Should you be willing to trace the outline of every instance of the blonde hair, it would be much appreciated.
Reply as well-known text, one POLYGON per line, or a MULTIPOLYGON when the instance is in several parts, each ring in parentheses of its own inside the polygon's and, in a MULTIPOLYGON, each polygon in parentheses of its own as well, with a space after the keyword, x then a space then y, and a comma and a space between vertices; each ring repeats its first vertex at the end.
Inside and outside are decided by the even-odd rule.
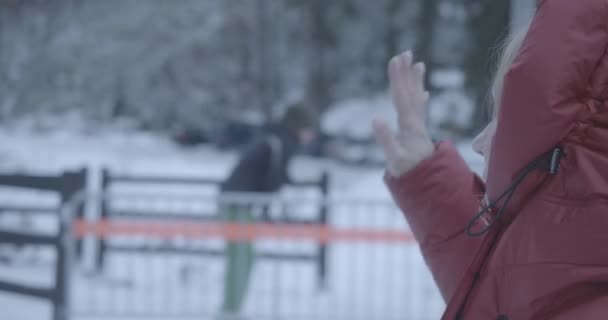
POLYGON ((518 54, 521 48, 528 31, 530 25, 527 25, 513 32, 507 37, 498 51, 500 57, 491 87, 491 101, 492 99, 491 108, 492 108, 491 113, 493 118, 496 118, 500 107, 504 82, 505 77, 518 54))

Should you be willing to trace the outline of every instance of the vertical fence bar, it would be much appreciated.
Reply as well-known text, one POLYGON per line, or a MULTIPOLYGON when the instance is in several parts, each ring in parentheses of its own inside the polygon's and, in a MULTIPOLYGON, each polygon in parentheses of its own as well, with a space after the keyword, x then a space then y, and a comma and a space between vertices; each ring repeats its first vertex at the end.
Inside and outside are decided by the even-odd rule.
POLYGON ((68 275, 66 275, 67 271, 66 254, 64 246, 64 235, 66 231, 63 226, 63 222, 59 222, 62 224, 59 228, 60 233, 56 242, 56 258, 57 260, 55 274, 55 289, 52 296, 53 312, 53 320, 68 320, 67 310, 68 290, 66 283, 68 275))
MULTIPOLYGON (((100 208, 99 221, 103 223, 106 222, 109 217, 109 207, 108 202, 109 188, 108 188, 111 181, 111 175, 107 167, 102 169, 101 185, 101 189, 100 208)), ((95 262, 96 270, 100 272, 104 269, 107 250, 107 240, 105 235, 97 235, 98 245, 96 257, 95 262)))
MULTIPOLYGON (((71 234, 70 228, 74 212, 68 212, 71 208, 69 206, 77 192, 84 189, 86 185, 86 168, 76 172, 66 172, 61 176, 60 191, 61 203, 58 212, 58 231, 57 240, 55 244, 56 250, 55 288, 53 296, 53 304, 54 308, 53 315, 53 320, 67 320, 69 316, 68 302, 69 300, 69 276, 70 278, 69 270, 71 262, 69 258, 69 234, 71 234)), ((75 207, 79 211, 81 211, 81 203, 77 203, 75 207)), ((78 215, 81 214, 77 212, 74 214, 78 215)))
MULTIPOLYGON (((320 185, 322 197, 321 199, 320 214, 319 221, 322 226, 328 226, 329 208, 328 209, 329 189, 330 185, 329 176, 328 172, 324 171, 321 177, 320 185)), ((324 290, 327 289, 327 280, 328 250, 326 241, 320 244, 318 255, 318 285, 320 290, 324 290)))
MULTIPOLYGON (((78 201, 78 203, 74 204, 74 212, 71 212, 71 219, 78 221, 84 221, 85 215, 85 211, 84 209, 85 203, 84 199, 83 201, 78 201)), ((76 174, 75 181, 79 187, 75 192, 79 190, 86 191, 88 174, 88 169, 83 168, 76 174)), ((75 256, 80 262, 84 262, 84 237, 80 237, 79 239, 75 239, 75 256)), ((69 201, 71 199, 65 199, 65 201, 69 201)), ((70 232, 69 228, 67 231, 65 232, 70 232)), ((73 196, 73 194, 69 196, 73 196)))

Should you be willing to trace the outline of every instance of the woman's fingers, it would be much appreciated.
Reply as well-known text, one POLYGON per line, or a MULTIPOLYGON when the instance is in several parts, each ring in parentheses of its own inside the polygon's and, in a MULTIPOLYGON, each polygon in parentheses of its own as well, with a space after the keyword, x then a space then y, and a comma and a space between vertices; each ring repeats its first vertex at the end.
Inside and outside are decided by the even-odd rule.
POLYGON ((413 64, 414 58, 412 52, 408 51, 395 57, 389 62, 388 67, 391 94, 393 99, 394 107, 397 113, 399 126, 399 132, 397 136, 384 120, 373 120, 374 133, 379 144, 381 144, 385 154, 388 172, 395 177, 399 177, 432 153, 434 148, 426 127, 426 113, 425 109, 430 95, 425 89, 424 81, 426 69, 424 63, 413 64))
POLYGON ((413 53, 409 50, 408 50, 401 55, 401 60, 402 58, 403 62, 402 66, 405 67, 410 67, 412 63, 413 59, 413 53))
POLYGON ((400 131, 410 132, 411 131, 420 131, 420 128, 424 128, 426 115, 424 108, 428 100, 428 94, 425 90, 424 85, 424 76, 426 69, 424 63, 419 63, 413 64, 414 58, 410 50, 393 58, 389 63, 389 75, 393 99, 399 122, 400 131))
POLYGON ((413 59, 413 55, 409 50, 392 58, 389 64, 389 79, 392 85, 405 85, 404 80, 407 80, 402 76, 408 73, 407 71, 411 68, 411 64, 413 59))
POLYGON ((409 92, 409 85, 407 80, 407 76, 409 67, 407 63, 412 60, 406 58, 412 54, 407 52, 396 56, 392 59, 389 65, 389 74, 391 90, 395 109, 396 109, 400 127, 404 126, 404 120, 408 118, 409 110, 411 103, 407 101, 409 98, 408 90, 409 92))
POLYGON ((397 87, 405 85, 414 89, 421 88, 424 92, 424 77, 426 70, 426 65, 421 62, 413 64, 413 56, 410 50, 406 52, 398 55, 391 59, 388 70, 390 83, 397 87))
POLYGON ((420 62, 414 65, 413 70, 414 68, 415 78, 415 83, 421 91, 425 91, 424 84, 424 78, 426 70, 426 66, 424 63, 420 62))
POLYGON ((401 60, 399 55, 393 57, 390 61, 388 65, 388 73, 390 82, 392 83, 396 80, 398 72, 399 72, 401 60))
POLYGON ((385 155, 387 159, 395 159, 399 155, 401 147, 395 135, 386 122, 378 119, 374 119, 373 123, 374 133, 377 141, 382 145, 385 155))

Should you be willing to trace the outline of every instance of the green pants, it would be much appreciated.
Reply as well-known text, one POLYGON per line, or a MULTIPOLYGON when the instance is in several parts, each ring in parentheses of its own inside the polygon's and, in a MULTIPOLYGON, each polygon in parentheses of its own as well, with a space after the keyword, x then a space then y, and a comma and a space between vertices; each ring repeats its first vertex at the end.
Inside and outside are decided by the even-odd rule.
MULTIPOLYGON (((226 262, 226 268, 224 276, 224 287, 222 312, 227 313, 236 313, 240 311, 247 290, 254 261, 254 248, 252 242, 234 242, 229 240, 226 246, 225 252, 226 262)), ((225 222, 232 223, 242 223, 244 224, 253 222, 253 218, 251 212, 246 208, 229 207, 222 210, 222 215, 225 222)))

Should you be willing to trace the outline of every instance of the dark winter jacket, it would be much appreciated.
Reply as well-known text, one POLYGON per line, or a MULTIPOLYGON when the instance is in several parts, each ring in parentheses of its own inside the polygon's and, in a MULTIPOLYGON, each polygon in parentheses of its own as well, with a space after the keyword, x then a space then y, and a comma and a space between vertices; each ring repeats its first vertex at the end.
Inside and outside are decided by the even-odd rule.
POLYGON ((412 171, 397 179, 386 177, 387 182, 420 244, 422 252, 448 305, 443 319, 487 320, 572 320, 608 319, 608 6, 608 0, 543 0, 517 58, 506 76, 496 135, 494 139, 486 186, 472 173, 453 147, 447 143, 439 144, 434 154, 412 171), (541 170, 532 171, 514 194, 498 224, 482 237, 470 237, 464 232, 467 224, 479 209, 481 196, 486 190, 490 201, 496 200, 528 163, 558 144, 564 147, 565 155, 555 176, 541 170))
POLYGON ((227 179, 222 186, 222 191, 237 192, 275 192, 285 184, 289 182, 288 167, 290 161, 296 153, 298 149, 298 141, 295 135, 287 129, 279 125, 272 125, 268 127, 245 148, 237 164, 227 179))

